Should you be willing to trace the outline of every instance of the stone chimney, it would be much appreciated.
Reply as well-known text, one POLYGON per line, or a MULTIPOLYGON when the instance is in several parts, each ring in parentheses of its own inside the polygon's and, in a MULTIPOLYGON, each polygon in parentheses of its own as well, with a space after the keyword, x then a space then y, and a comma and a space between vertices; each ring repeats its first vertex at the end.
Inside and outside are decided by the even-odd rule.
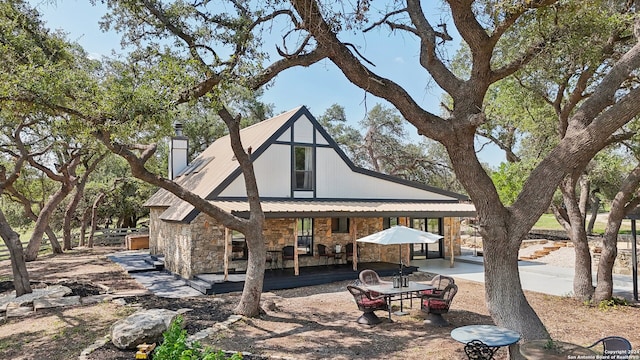
POLYGON ((168 176, 170 180, 174 179, 188 166, 188 138, 182 134, 183 125, 180 123, 174 123, 175 132, 175 136, 171 138, 169 146, 168 176))

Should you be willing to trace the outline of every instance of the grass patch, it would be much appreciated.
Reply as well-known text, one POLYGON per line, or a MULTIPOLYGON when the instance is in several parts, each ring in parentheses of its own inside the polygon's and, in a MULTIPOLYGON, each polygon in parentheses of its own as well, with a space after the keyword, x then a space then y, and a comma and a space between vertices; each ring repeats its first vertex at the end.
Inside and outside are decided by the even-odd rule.
MULTIPOLYGON (((560 231, 564 230, 562 226, 558 223, 553 214, 543 214, 536 223, 533 227, 533 229, 548 230, 556 230, 560 231)), ((600 215, 594 226, 593 233, 596 234, 604 234, 606 223, 600 220, 600 215)), ((631 234, 631 221, 627 219, 622 221, 620 229, 619 234, 631 234)))

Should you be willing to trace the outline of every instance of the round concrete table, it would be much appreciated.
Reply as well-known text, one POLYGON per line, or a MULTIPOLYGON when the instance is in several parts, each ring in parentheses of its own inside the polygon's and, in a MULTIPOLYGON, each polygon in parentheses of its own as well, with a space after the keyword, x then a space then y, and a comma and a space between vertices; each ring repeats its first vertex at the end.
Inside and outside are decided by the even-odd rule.
POLYGON ((561 341, 541 340, 534 340, 525 342, 520 345, 520 354, 529 360, 565 360, 569 358, 577 358, 581 355, 586 356, 589 358, 595 359, 596 353, 592 350, 576 344, 561 341))
POLYGON ((451 337, 457 341, 465 344, 465 351, 469 356, 469 351, 474 355, 478 355, 482 354, 485 358, 493 359, 493 356, 498 349, 503 346, 508 346, 519 341, 520 334, 512 330, 492 325, 469 325, 456 328, 451 331, 451 337), (488 349, 488 353, 483 351, 482 348, 488 349), (483 343, 477 345, 477 340, 483 343))
POLYGON ((479 340, 490 347, 498 347, 510 345, 517 342, 520 338, 520 334, 512 330, 492 325, 470 325, 456 328, 451 331, 451 337, 457 341, 466 344, 473 340, 479 340))

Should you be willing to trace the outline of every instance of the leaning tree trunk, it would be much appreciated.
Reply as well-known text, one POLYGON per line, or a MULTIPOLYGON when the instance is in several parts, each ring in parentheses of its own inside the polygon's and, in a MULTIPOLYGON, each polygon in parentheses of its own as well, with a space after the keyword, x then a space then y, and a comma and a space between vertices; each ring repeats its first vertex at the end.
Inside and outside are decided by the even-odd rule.
POLYGON ((83 214, 80 229, 80 233, 79 246, 85 246, 86 242, 86 229, 91 217, 92 211, 92 209, 86 209, 84 213, 83 214))
MULTIPOLYGON (((25 255, 27 262, 36 260, 41 245, 42 239, 48 225, 51 216, 57 207, 71 191, 71 186, 63 185, 51 198, 42 209, 38 215, 38 219, 36 222, 34 230, 27 247, 25 255)), ((56 238, 51 243, 54 253, 61 253, 62 249, 56 238)))
POLYGON ((598 303, 601 301, 611 299, 613 295, 613 269, 617 252, 618 233, 622 222, 627 213, 637 207, 640 202, 640 198, 636 192, 637 187, 640 183, 640 164, 630 172, 623 182, 618 192, 613 199, 602 243, 602 250, 598 265, 596 289, 594 295, 594 302, 598 303))
MULTIPOLYGON (((576 195, 576 185, 581 175, 574 175, 565 177, 559 187, 562 193, 569 225, 567 232, 574 246, 575 257, 573 289, 575 299, 588 300, 592 298, 594 290, 592 274, 592 264, 585 224, 584 205, 586 208, 586 202, 583 197, 578 198, 576 195)), ((581 194, 588 193, 588 190, 581 186, 581 194)), ((581 181, 581 185, 586 184, 581 181)))
POLYGON ((53 231, 48 225, 45 230, 45 233, 50 243, 52 248, 52 252, 55 254, 59 254, 63 253, 63 250, 61 245, 56 235, 53 231))
POLYGON ((596 191, 592 191, 591 193, 590 200, 590 212, 591 214, 590 219, 587 225, 587 233, 588 235, 592 235, 596 220, 597 220, 598 211, 600 206, 600 199, 596 191))
POLYGON ((73 245, 71 235, 71 222, 73 218, 76 211, 78 205, 84 193, 84 188, 86 183, 83 181, 79 181, 76 187, 74 195, 72 199, 67 206, 65 210, 64 218, 63 223, 63 238, 64 250, 68 250, 72 249, 73 245))
POLYGON ((88 242, 88 246, 89 248, 93 248, 94 244, 94 238, 95 232, 97 228, 97 210, 106 195, 104 192, 101 192, 96 198, 93 204, 91 214, 91 230, 88 242))
POLYGON ((20 296, 32 292, 30 284, 29 275, 27 269, 22 245, 19 236, 9 225, 1 209, 0 210, 0 236, 2 238, 10 253, 14 282, 14 286, 16 291, 16 296, 20 296))

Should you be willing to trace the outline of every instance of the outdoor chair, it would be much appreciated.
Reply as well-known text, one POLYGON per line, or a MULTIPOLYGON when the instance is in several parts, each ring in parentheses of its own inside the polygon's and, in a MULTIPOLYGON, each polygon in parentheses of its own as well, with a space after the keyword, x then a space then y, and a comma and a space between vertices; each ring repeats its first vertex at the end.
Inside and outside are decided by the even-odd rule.
POLYGON ((328 265, 328 262, 329 258, 332 258, 335 265, 336 259, 339 259, 338 254, 330 253, 327 252, 327 248, 326 245, 321 244, 317 244, 317 252, 319 257, 322 258, 324 257, 326 265, 328 265))
MULTIPOLYGON (((392 282, 388 281, 381 280, 378 274, 373 270, 368 269, 362 270, 359 274, 359 279, 364 286, 379 285, 387 285, 392 286, 392 282)), ((378 293, 370 290, 371 296, 375 297, 381 295, 378 293)))
POLYGON ((356 321, 360 324, 372 325, 380 323, 382 320, 373 311, 382 310, 388 311, 388 305, 384 297, 380 296, 373 296, 367 291, 359 287, 349 285, 347 287, 348 291, 352 294, 358 307, 363 313, 356 321))
POLYGON ((603 352, 605 355, 607 351, 628 351, 625 353, 615 354, 615 359, 629 359, 632 348, 631 343, 626 338, 617 336, 609 336, 601 339, 586 348, 591 348, 601 343, 603 347, 603 352))
POLYGON ((465 353, 470 360, 489 360, 493 359, 493 356, 496 349, 490 347, 481 341, 479 340, 472 340, 465 345, 464 349, 465 353))
POLYGON ((435 289, 423 290, 421 293, 422 296, 438 298, 441 298, 444 292, 444 289, 450 284, 454 284, 455 282, 453 278, 448 276, 442 275, 437 275, 431 280, 430 285, 435 287, 433 288, 435 289))
POLYGON ((282 264, 284 268, 284 262, 287 260, 294 260, 294 250, 295 250, 294 246, 289 245, 282 248, 282 264))
POLYGON ((444 289, 441 297, 433 297, 426 295, 422 296, 421 301, 421 310, 427 313, 428 318, 424 322, 438 326, 445 326, 449 324, 441 315, 448 312, 452 301, 458 290, 457 284, 451 283, 444 289))
MULTIPOLYGON (((349 243, 345 245, 345 250, 347 262, 348 262, 349 258, 351 258, 353 262, 354 248, 354 247, 353 243, 349 243)), ((360 250, 358 246, 357 248, 358 254, 358 258, 360 255, 360 250)))

